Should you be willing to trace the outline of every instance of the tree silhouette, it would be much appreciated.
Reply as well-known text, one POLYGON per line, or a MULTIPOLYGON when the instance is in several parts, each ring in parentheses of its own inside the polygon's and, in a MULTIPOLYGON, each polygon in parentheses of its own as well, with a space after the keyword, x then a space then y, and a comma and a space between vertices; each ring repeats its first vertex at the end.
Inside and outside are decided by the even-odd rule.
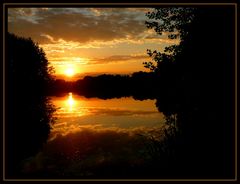
POLYGON ((229 6, 211 6, 211 7, 181 8, 170 7, 157 9, 152 12, 147 13, 148 19, 154 19, 155 21, 146 22, 147 27, 154 29, 158 35, 164 32, 169 32, 169 39, 179 39, 179 45, 175 45, 165 48, 164 53, 148 50, 148 53, 152 58, 155 63, 145 62, 145 67, 159 74, 161 81, 155 85, 162 86, 162 92, 157 99, 157 106, 159 110, 167 115, 167 118, 175 114, 177 118, 177 127, 180 131, 177 139, 179 148, 176 147, 177 162, 173 164, 170 170, 177 176, 181 177, 206 178, 233 178, 234 170, 234 149, 233 145, 234 139, 234 92, 234 7, 229 6))
POLYGON ((51 125, 54 121, 52 114, 55 110, 53 105, 50 102, 46 95, 47 93, 47 88, 53 80, 52 74, 53 72, 53 68, 49 67, 49 63, 43 50, 29 38, 27 39, 8 33, 6 41, 6 48, 7 52, 6 59, 6 140, 7 176, 14 177, 19 173, 18 167, 22 160, 36 153, 47 139, 49 134, 51 125))
POLYGON ((157 50, 152 51, 148 48, 147 53, 152 59, 156 64, 152 62, 143 62, 144 66, 152 71, 159 72, 160 69, 163 68, 162 71, 166 71, 169 67, 172 68, 174 67, 175 56, 180 53, 185 39, 189 33, 189 28, 195 16, 194 17, 195 8, 171 7, 167 7, 165 8, 156 8, 153 12, 149 12, 145 15, 151 20, 145 22, 146 26, 150 29, 154 29, 157 34, 162 35, 163 33, 167 34, 169 39, 178 39, 180 44, 176 44, 166 47, 163 53, 156 51, 157 50))

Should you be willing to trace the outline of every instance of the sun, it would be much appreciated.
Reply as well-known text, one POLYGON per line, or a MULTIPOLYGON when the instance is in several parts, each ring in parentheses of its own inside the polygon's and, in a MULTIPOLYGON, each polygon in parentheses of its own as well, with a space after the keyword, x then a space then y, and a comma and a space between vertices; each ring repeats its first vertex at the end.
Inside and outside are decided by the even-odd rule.
POLYGON ((74 69, 72 68, 67 68, 65 71, 65 75, 69 76, 67 77, 72 77, 75 73, 74 69))

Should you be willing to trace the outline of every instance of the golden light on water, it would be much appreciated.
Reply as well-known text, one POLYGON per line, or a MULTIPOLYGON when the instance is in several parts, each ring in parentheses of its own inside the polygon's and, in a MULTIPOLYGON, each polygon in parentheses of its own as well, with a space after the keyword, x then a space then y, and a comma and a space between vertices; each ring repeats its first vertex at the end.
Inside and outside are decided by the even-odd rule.
MULTIPOLYGON (((94 98, 89 99, 78 95, 74 93, 70 92, 65 95, 67 96, 55 97, 56 96, 51 97, 53 104, 57 107, 57 111, 55 112, 55 116, 57 119, 56 123, 54 123, 51 131, 50 140, 54 140, 58 135, 64 136, 68 134, 88 129, 91 130, 104 130, 102 131, 111 130, 117 131, 124 130, 137 130, 134 128, 139 128, 139 130, 143 130, 145 126, 148 127, 155 127, 157 121, 165 122, 163 113, 159 113, 155 106, 155 101, 151 100, 137 101, 131 98, 117 99, 117 98, 106 100, 94 98), (130 122, 125 124, 122 121, 126 119, 130 122), (153 123, 149 123, 150 120, 153 123), (144 124, 140 123, 143 122, 144 124)), ((159 126, 162 126, 161 122, 159 126)))
POLYGON ((71 91, 68 95, 67 104, 70 111, 72 111, 76 103, 73 97, 71 91))

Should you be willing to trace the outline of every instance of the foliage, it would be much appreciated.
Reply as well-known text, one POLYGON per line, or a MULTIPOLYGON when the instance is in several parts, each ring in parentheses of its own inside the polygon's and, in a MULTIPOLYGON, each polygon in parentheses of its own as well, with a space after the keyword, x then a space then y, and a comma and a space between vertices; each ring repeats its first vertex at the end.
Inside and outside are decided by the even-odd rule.
POLYGON ((33 42, 31 38, 23 38, 10 33, 8 33, 7 36, 8 39, 7 42, 9 50, 7 51, 12 53, 7 56, 8 57, 9 65, 9 72, 11 72, 11 78, 14 80, 22 80, 22 82, 27 83, 29 82, 36 85, 36 80, 38 85, 47 85, 47 84, 52 82, 53 78, 54 68, 50 66, 45 53, 42 48, 39 47, 37 43, 33 42))
POLYGON ((145 22, 147 27, 155 30, 157 34, 161 35, 165 32, 169 33, 168 34, 168 38, 173 39, 180 38, 182 41, 184 38, 188 33, 188 27, 194 19, 193 8, 175 7, 164 7, 166 8, 160 7, 162 8, 155 8, 154 11, 146 13, 146 15, 150 20, 152 19, 155 21, 147 21, 145 22))
POLYGON ((194 19, 194 8, 171 7, 168 7, 164 8, 155 8, 153 12, 149 12, 145 15, 152 21, 146 21, 145 23, 148 29, 154 29, 157 34, 162 35, 163 33, 167 34, 169 39, 179 39, 180 41, 179 45, 175 44, 167 47, 166 46, 163 53, 156 51, 157 50, 152 51, 149 49, 147 50, 147 54, 151 57, 154 62, 144 62, 144 67, 149 68, 151 71, 156 72, 160 72, 161 68, 165 66, 167 62, 168 63, 173 63, 175 60, 176 55, 181 52, 183 43, 182 43, 186 37, 189 33, 189 28, 191 24, 194 19))
POLYGON ((53 115, 55 108, 48 99, 47 94, 47 87, 52 84, 53 79, 52 75, 54 71, 53 68, 49 66, 49 63, 43 50, 38 45, 29 38, 28 39, 16 36, 16 35, 8 33, 6 41, 7 46, 6 63, 6 120, 7 127, 6 128, 7 153, 8 157, 7 163, 9 166, 9 170, 7 170, 7 174, 13 175, 19 172, 17 168, 20 161, 36 153, 47 139, 50 132, 51 125, 56 121, 53 115))
MULTIPOLYGON (((174 33, 168 39, 180 39, 179 45, 166 47, 163 53, 155 51, 147 51, 154 62, 146 62, 145 66, 155 72, 159 73, 161 83, 156 84, 162 86, 162 91, 161 96, 157 100, 156 105, 161 112, 167 117, 166 122, 171 122, 176 114, 176 134, 172 135, 176 142, 172 148, 176 151, 177 158, 172 167, 175 171, 175 176, 200 178, 233 178, 233 170, 234 160, 232 156, 234 152, 233 140, 234 128, 233 107, 234 97, 233 93, 234 87, 234 7, 215 6, 209 7, 201 7, 193 9, 191 19, 187 22, 184 11, 180 11, 177 18, 173 18, 171 14, 175 8, 169 8, 169 13, 164 8, 148 14, 150 19, 156 19, 158 23, 147 24, 149 28, 153 28, 159 34, 167 32, 174 33), (163 13, 155 13, 159 11, 163 13), (171 26, 174 26, 173 30, 171 26)), ((169 144, 168 139, 164 140, 158 140, 158 145, 154 149, 159 150, 164 143, 169 144)), ((162 159, 155 164, 168 166, 170 164, 162 159)), ((192 12, 186 8, 186 15, 192 12)), ((162 152, 154 151, 161 154, 162 152)))
POLYGON ((154 72, 158 72, 160 68, 160 66, 165 64, 168 63, 172 62, 174 60, 173 56, 169 54, 163 53, 156 51, 157 50, 151 51, 149 48, 147 51, 147 54, 151 57, 153 61, 157 63, 156 66, 153 62, 149 61, 151 62, 144 62, 144 67, 148 68, 152 71, 154 72))

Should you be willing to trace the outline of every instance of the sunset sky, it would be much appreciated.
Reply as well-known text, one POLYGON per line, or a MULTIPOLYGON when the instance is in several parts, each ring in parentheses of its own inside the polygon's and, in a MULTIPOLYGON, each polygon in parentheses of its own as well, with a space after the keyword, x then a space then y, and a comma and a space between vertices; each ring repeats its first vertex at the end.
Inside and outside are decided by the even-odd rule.
POLYGON ((177 40, 169 40, 165 33, 161 36, 156 34, 155 32, 146 28, 145 23, 147 19, 145 13, 152 10, 148 8, 78 8, 8 8, 8 31, 19 36, 30 37, 43 48, 50 63, 55 69, 55 73, 56 77, 68 80, 72 80, 77 78, 81 78, 85 75, 92 75, 105 73, 120 74, 129 74, 138 71, 149 71, 144 68, 142 62, 150 60, 146 53, 146 49, 155 49, 162 51, 168 45, 173 44, 177 40))

